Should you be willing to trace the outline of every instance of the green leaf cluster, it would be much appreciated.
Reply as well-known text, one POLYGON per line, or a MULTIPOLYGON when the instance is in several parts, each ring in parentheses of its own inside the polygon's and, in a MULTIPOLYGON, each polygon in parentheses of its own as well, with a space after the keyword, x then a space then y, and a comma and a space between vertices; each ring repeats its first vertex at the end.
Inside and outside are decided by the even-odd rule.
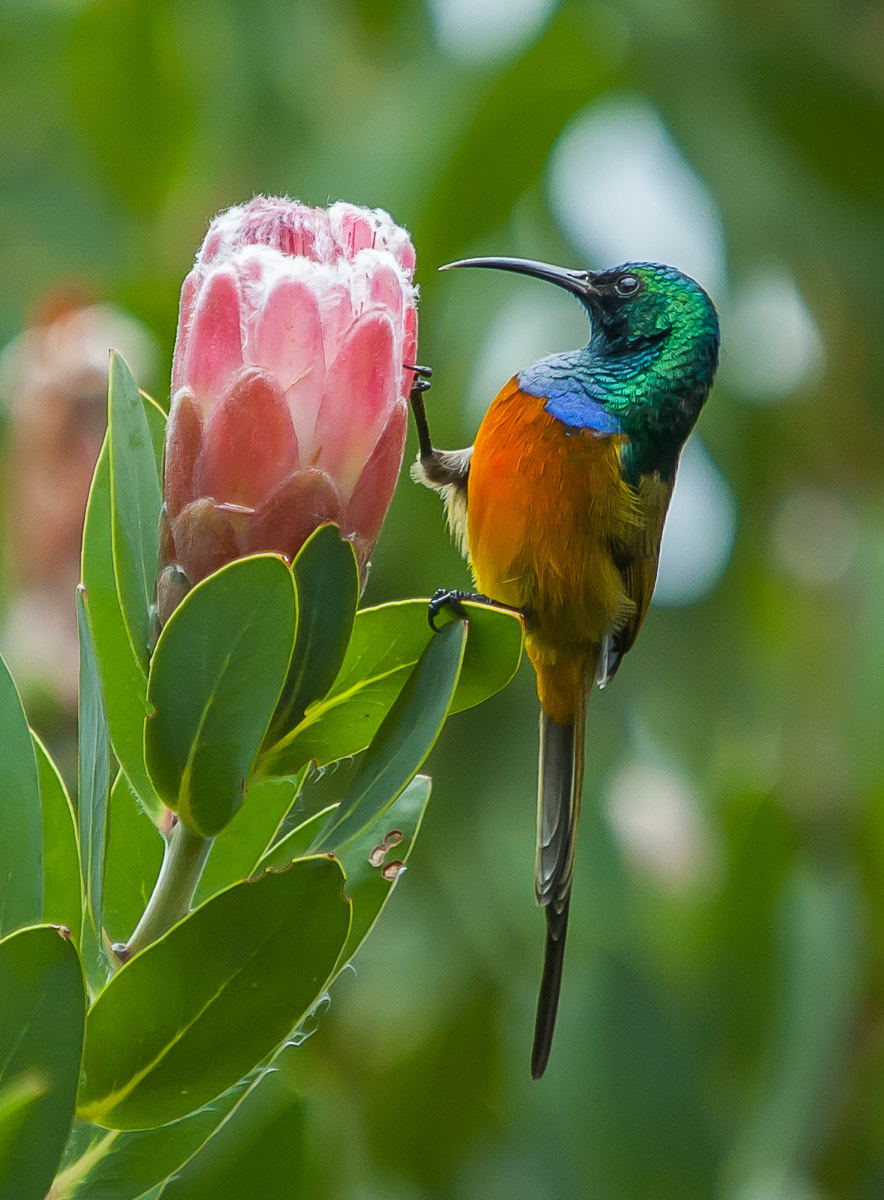
POLYGON ((116 354, 111 358, 108 435, 93 480, 84 531, 81 586, 75 596, 81 649, 77 811, 46 748, 30 731, 15 685, 0 659, 0 763, 6 791, 0 819, 0 1199, 42 1200, 51 1184, 55 1200, 175 1195, 203 1162, 214 1162, 230 1131, 292 1116, 296 1098, 274 1078, 286 1057, 315 1025, 313 1015, 380 915, 410 855, 430 795, 430 780, 418 773, 450 712, 481 701, 505 684, 518 666, 521 628, 508 614, 477 610, 432 635, 422 601, 360 611, 356 555, 334 526, 318 528, 292 563, 265 553, 230 563, 190 591, 158 634, 153 610, 164 418, 116 354))

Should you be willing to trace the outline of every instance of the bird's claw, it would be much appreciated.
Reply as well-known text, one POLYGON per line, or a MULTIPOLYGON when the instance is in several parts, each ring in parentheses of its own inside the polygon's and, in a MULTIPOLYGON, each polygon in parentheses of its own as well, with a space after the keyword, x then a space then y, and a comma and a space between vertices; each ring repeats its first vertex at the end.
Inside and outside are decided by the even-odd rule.
POLYGON ((450 608, 459 619, 468 620, 468 614, 463 606, 463 601, 511 613, 522 621, 524 628, 530 628, 534 615, 530 608, 521 608, 504 603, 486 595, 462 590, 439 588, 433 595, 428 604, 428 620, 431 627, 435 632, 440 632, 434 620, 444 608, 450 608))
POLYGON ((414 376, 410 390, 410 398, 412 402, 431 387, 431 380, 433 373, 432 367, 403 363, 404 369, 413 372, 414 376))
POLYGON ((428 619, 432 630, 439 632, 434 620, 444 608, 450 608, 459 619, 468 620, 468 614, 463 606, 463 601, 478 605, 509 612, 518 617, 526 624, 530 618, 530 610, 520 608, 503 603, 483 594, 455 589, 440 588, 434 594, 428 604, 428 619))
POLYGON ((428 621, 431 628, 434 632, 439 632, 439 628, 436 624, 436 618, 444 608, 450 608, 460 619, 466 619, 467 614, 462 604, 463 599, 472 599, 471 593, 459 590, 440 588, 433 595, 428 604, 428 621))

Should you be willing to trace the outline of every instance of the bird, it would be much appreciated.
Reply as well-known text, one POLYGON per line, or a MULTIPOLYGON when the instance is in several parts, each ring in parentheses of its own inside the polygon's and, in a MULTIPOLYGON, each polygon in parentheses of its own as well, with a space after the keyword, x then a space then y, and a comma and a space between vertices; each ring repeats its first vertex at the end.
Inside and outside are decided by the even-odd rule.
POLYGON ((530 276, 565 289, 583 306, 591 327, 587 344, 575 350, 549 355, 519 371, 499 392, 482 419, 473 446, 457 451, 436 450, 429 436, 424 396, 431 370, 415 367, 411 400, 420 443, 413 478, 442 495, 451 532, 469 561, 477 591, 439 590, 431 602, 431 625, 446 604, 458 608, 465 598, 517 612, 524 626, 526 652, 535 670, 540 709, 535 895, 546 916, 546 936, 531 1058, 531 1075, 538 1080, 547 1068, 559 1004, 583 778, 587 697, 593 685, 607 686, 638 636, 654 590, 663 528, 681 452, 712 387, 719 356, 719 320, 712 300, 698 283, 672 266, 634 261, 603 271, 577 270, 520 258, 482 257, 455 261, 442 268, 490 268, 530 276))

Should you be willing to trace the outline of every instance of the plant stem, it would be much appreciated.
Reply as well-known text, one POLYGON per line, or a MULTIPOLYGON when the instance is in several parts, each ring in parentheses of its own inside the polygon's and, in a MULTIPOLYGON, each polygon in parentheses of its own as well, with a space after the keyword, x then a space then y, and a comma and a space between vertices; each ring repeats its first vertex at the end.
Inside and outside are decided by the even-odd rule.
POLYGON ((167 837, 162 867, 150 899, 132 936, 118 957, 125 961, 160 937, 188 913, 214 839, 205 839, 189 831, 182 821, 178 821, 167 837))

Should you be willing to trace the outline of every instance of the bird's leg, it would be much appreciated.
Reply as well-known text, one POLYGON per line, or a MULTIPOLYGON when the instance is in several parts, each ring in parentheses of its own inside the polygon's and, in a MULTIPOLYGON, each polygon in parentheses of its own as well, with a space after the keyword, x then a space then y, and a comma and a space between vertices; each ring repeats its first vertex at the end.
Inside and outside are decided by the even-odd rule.
MULTIPOLYGON (((434 448, 430 437, 423 396, 430 386, 432 368, 404 363, 405 369, 415 372, 409 396, 409 401, 414 415, 419 445, 419 469, 417 477, 427 485, 437 490, 448 488, 465 491, 472 450, 456 451, 441 451, 434 448)), ((437 632, 436 618, 446 606, 463 619, 467 616, 461 602, 466 601, 512 612, 525 622, 529 621, 528 611, 505 604, 485 595, 454 589, 441 588, 435 592, 428 605, 428 620, 432 629, 437 632)))
POLYGON ((409 395, 409 400, 414 416, 419 445, 419 470, 416 476, 425 485, 437 490, 444 487, 453 486, 458 489, 465 487, 471 451, 448 451, 438 450, 433 447, 428 427, 423 395, 429 388, 432 371, 429 367, 404 364, 405 369, 413 371, 415 375, 409 395))
POLYGON ((422 463, 435 458, 435 453, 429 433, 423 395, 431 386, 432 368, 424 366, 403 364, 406 370, 414 371, 414 377, 409 395, 409 400, 414 416, 418 437, 420 458, 422 463))
POLYGON ((461 618, 466 618, 467 614, 462 606, 464 601, 504 610, 518 616, 523 622, 527 622, 528 616, 525 610, 510 605, 504 604, 486 595, 461 590, 440 588, 434 594, 428 604, 428 620, 431 627, 434 631, 439 632, 435 620, 443 608, 449 608, 461 618))

